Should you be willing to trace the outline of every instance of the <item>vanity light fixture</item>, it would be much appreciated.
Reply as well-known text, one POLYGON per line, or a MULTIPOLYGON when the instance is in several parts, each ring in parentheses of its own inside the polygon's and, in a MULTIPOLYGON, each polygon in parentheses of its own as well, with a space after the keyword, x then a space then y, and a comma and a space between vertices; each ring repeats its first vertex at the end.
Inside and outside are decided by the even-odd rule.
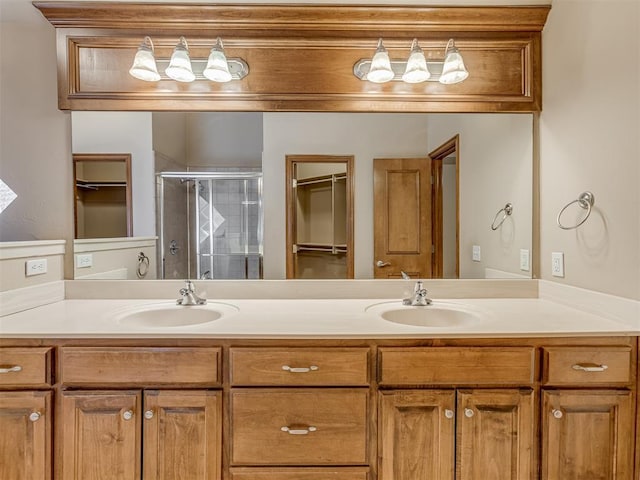
POLYGON ((129 71, 130 75, 141 80, 155 82, 160 80, 160 75, 158 72, 154 52, 154 48, 153 43, 150 37, 146 36, 139 47, 134 59, 133 65, 129 71))
POLYGON ((443 84, 453 84, 461 82, 467 78, 469 74, 465 67, 462 56, 451 38, 446 45, 444 59, 440 60, 427 60, 423 50, 419 45, 417 39, 413 39, 408 60, 390 59, 387 51, 384 47, 380 38, 373 59, 361 59, 357 61, 353 68, 354 75, 360 79, 378 83, 385 83, 391 81, 403 81, 407 83, 420 83, 426 81, 437 81, 443 84))
POLYGON ((180 37, 179 42, 174 48, 171 59, 156 59, 153 42, 147 35, 138 49, 132 66, 129 72, 132 77, 145 81, 156 82, 162 79, 170 79, 182 82, 191 82, 204 79, 216 82, 227 82, 244 78, 249 72, 249 65, 241 58, 227 58, 224 51, 222 40, 218 37, 210 52, 208 59, 199 58, 191 59, 188 44, 184 36, 180 37), (158 70, 158 66, 166 68, 162 75, 158 70))
POLYGON ((443 84, 455 84, 464 81, 469 75, 464 64, 463 59, 455 45, 454 40, 450 39, 445 50, 445 56, 442 73, 439 80, 443 84))
POLYGON ((210 80, 216 82, 229 82, 232 78, 229 67, 223 47, 222 40, 218 37, 215 44, 211 49, 206 68, 203 72, 203 75, 210 80))
POLYGON ((188 47, 186 39, 182 36, 179 41, 179 42, 175 47, 168 67, 166 68, 165 73, 172 79, 181 82, 191 82, 195 80, 195 76, 192 70, 188 47))
POLYGON ((376 83, 385 83, 391 80, 395 75, 391 67, 390 59, 387 51, 383 44, 382 37, 378 41, 377 49, 371 61, 370 69, 366 75, 366 80, 376 83))
POLYGON ((408 57, 405 71, 402 77, 402 81, 409 83, 420 83, 429 79, 431 75, 429 71, 424 53, 418 43, 418 39, 414 39, 412 43, 409 59, 408 57))

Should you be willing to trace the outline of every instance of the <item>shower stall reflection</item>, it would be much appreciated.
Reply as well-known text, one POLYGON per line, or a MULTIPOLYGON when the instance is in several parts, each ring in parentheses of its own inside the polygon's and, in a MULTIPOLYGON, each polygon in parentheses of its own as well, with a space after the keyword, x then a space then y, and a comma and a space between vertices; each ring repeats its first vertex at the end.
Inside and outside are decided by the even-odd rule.
POLYGON ((263 237, 262 185, 262 173, 251 171, 217 171, 213 172, 163 172, 158 175, 158 204, 160 240, 159 252, 162 278, 171 279, 193 278, 202 279, 262 279, 263 237))

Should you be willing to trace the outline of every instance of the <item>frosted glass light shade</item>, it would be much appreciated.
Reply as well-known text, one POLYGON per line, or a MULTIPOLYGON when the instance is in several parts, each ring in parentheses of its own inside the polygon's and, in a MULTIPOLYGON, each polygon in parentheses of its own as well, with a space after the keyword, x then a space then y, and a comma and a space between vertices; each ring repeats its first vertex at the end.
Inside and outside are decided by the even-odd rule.
POLYGON ((185 38, 181 37, 179 42, 174 49, 169 65, 165 71, 166 75, 174 80, 182 82, 191 82, 195 80, 195 76, 193 72, 189 55, 188 46, 185 38))
POLYGON ((139 47, 134 59, 132 66, 129 71, 129 74, 135 78, 145 81, 155 82, 160 80, 160 76, 157 69, 154 53, 153 43, 149 37, 145 37, 142 44, 139 47))
POLYGON ((423 51, 418 44, 417 39, 414 39, 412 45, 411 52, 406 67, 405 71, 402 77, 403 81, 409 83, 420 83, 430 79, 430 73, 427 66, 425 56, 423 51))
POLYGON ((452 39, 448 41, 442 73, 439 79, 440 83, 445 84, 453 84, 461 82, 466 79, 469 75, 464 64, 463 59, 455 45, 452 39))
POLYGON ((215 82, 229 82, 232 78, 224 51, 221 39, 218 38, 210 53, 207 65, 202 74, 208 79, 215 82))
POLYGON ((377 48, 373 58, 372 59, 370 69, 366 76, 367 80, 376 83, 386 83, 393 79, 395 75, 391 67, 389 56, 387 51, 383 45, 382 39, 379 39, 377 48))

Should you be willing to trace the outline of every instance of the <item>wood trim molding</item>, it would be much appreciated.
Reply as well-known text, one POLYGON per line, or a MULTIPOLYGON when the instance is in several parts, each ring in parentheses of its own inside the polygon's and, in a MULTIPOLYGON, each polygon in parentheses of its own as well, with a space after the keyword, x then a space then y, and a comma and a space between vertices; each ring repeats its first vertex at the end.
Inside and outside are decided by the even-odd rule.
POLYGON ((541 35, 550 7, 460 7, 316 5, 227 5, 73 2, 34 2, 35 7, 56 27, 57 39, 59 109, 67 110, 283 111, 478 112, 538 112, 542 109, 541 35), (249 76, 223 85, 201 79, 185 85, 166 79, 153 84, 134 79, 127 73, 141 39, 147 35, 153 38, 157 58, 168 59, 179 36, 188 36, 192 61, 205 61, 216 37, 222 36, 228 57, 242 57, 249 65, 249 76), (359 59, 371 57, 378 37, 383 37, 392 58, 406 58, 412 38, 417 37, 431 60, 442 59, 447 40, 454 36, 471 76, 463 83, 445 86, 433 81, 412 85, 397 81, 381 85, 359 80, 353 73, 353 66, 359 59))

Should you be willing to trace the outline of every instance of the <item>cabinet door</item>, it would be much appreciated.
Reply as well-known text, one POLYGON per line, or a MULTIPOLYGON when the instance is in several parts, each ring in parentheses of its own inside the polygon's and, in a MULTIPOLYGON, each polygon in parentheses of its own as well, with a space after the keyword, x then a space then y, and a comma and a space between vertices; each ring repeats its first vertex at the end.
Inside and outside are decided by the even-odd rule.
POLYGON ((23 480, 43 480, 51 478, 51 423, 50 412, 51 392, 26 392, 0 392, 0 479, 23 480))
POLYGON ((140 436, 140 416, 141 394, 137 391, 125 391, 107 392, 89 391, 87 392, 63 392, 61 401, 62 405, 60 420, 62 433, 60 450, 62 454, 62 480, 139 480, 141 471, 140 436))
POLYGON ((455 392, 451 390, 403 390, 379 392, 379 480, 453 480, 454 476, 455 406, 455 392))
POLYGON ((631 393, 627 391, 544 391, 543 396, 542 429, 542 480, 631 480, 633 472, 634 420, 631 393))
POLYGON ((458 395, 457 424, 457 480, 482 480, 489 479, 512 480, 531 480, 535 478, 534 435, 534 395, 532 390, 459 390, 458 395))
POLYGON ((143 479, 148 480, 176 480, 180 479, 199 480, 216 480, 221 478, 221 434, 222 430, 221 415, 221 392, 207 391, 146 391, 144 401, 145 405, 144 416, 143 479))

